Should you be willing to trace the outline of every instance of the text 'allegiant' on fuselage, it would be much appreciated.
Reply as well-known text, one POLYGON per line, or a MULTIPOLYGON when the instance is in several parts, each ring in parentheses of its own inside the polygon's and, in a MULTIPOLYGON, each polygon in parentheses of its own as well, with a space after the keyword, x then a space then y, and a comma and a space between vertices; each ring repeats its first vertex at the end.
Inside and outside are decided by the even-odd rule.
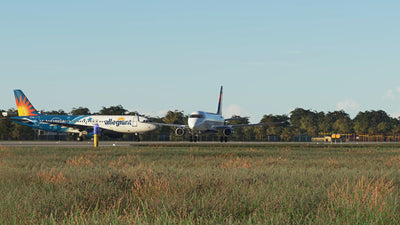
POLYGON ((107 120, 103 123, 106 125, 114 125, 118 127, 118 126, 123 125, 130 125, 131 127, 132 123, 132 120, 126 120, 128 121, 122 120, 114 120, 111 119, 107 120))

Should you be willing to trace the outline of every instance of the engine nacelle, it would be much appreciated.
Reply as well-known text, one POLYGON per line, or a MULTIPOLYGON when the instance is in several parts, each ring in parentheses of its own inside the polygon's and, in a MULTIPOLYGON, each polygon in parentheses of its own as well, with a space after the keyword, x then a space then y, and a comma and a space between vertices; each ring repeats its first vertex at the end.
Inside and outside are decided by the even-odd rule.
POLYGON ((227 136, 231 136, 234 132, 232 128, 228 127, 229 128, 225 128, 223 131, 223 135, 227 137, 227 136))
POLYGON ((176 136, 181 136, 185 135, 186 132, 185 129, 178 127, 180 128, 176 128, 175 133, 176 136))

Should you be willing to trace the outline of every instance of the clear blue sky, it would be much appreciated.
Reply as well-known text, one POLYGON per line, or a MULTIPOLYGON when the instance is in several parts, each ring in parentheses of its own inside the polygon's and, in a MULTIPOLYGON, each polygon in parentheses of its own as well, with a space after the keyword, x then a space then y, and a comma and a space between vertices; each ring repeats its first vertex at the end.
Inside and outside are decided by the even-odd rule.
POLYGON ((0 3, 0 109, 16 108, 12 90, 16 88, 22 89, 37 109, 54 110, 62 109, 68 112, 74 107, 87 107, 94 113, 104 106, 122 105, 127 109, 161 117, 166 110, 183 110, 187 115, 195 110, 216 111, 219 86, 224 84, 224 115, 238 114, 251 117, 251 122, 258 122, 264 114, 284 115, 298 107, 326 112, 343 109, 353 117, 360 111, 381 109, 396 117, 400 115, 400 56, 399 1, 344 1, 298 0, 284 1, 115 1, 5 1, 0 3))

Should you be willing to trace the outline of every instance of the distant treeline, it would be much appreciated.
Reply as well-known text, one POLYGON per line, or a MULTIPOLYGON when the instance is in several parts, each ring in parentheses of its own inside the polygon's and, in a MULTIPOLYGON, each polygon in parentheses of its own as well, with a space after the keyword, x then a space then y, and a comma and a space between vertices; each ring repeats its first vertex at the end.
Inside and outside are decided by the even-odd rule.
MULTIPOLYGON (((321 112, 299 108, 297 108, 288 115, 264 115, 260 122, 262 123, 275 122, 285 122, 279 125, 272 125, 240 128, 236 130, 230 140, 237 141, 266 141, 269 137, 274 137, 282 141, 293 141, 296 136, 305 135, 314 137, 335 134, 383 135, 394 134, 400 133, 400 119, 391 117, 383 110, 359 112, 353 120, 345 111, 321 112)), ((7 118, 0 119, 0 140, 31 140, 35 139, 35 132, 31 128, 13 123, 7 118)), ((63 115, 134 115, 138 112, 129 112, 120 105, 103 108, 99 112, 91 113, 89 109, 84 107, 74 108, 68 113, 62 110, 54 111, 41 111, 42 114, 63 115)), ((174 128, 166 127, 161 127, 155 131, 143 134, 141 139, 145 141, 170 140, 184 140, 188 137, 174 137, 174 128)), ((150 117, 151 121, 158 122, 181 124, 187 124, 187 120, 188 116, 182 111, 178 110, 168 111, 164 117, 150 117)), ((250 122, 247 118, 239 118, 239 116, 233 116, 240 119, 229 121, 229 124, 245 124, 250 122)), ((203 136, 201 140, 218 140, 216 134, 203 136)), ((16 115, 17 111, 13 109, 6 111, 16 115)), ((130 140, 130 135, 124 135, 123 140, 130 140)), ((73 135, 69 135, 69 139, 74 140, 73 135)), ((5 112, 5 110, 0 111, 5 112)))

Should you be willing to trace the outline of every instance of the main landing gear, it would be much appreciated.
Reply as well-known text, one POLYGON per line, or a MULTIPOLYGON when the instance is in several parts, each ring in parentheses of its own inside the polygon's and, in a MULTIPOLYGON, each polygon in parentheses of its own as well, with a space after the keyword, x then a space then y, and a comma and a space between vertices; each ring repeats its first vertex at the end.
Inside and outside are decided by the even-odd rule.
POLYGON ((199 140, 199 139, 198 135, 191 135, 189 139, 190 142, 198 142, 199 140))
MULTIPOLYGON (((200 140, 198 135, 190 135, 189 140, 191 142, 199 142, 200 140)), ((228 136, 220 136, 220 141, 221 143, 226 142, 228 142, 228 136)))
POLYGON ((138 133, 135 133, 133 137, 133 141, 140 142, 140 140, 141 142, 140 137, 138 133))
POLYGON ((87 136, 83 134, 78 134, 80 135, 76 138, 76 142, 77 140, 79 142, 84 140, 84 138, 85 140, 87 136))
POLYGON ((220 138, 220 142, 223 143, 224 142, 228 142, 228 137, 226 136, 221 136, 220 138))

